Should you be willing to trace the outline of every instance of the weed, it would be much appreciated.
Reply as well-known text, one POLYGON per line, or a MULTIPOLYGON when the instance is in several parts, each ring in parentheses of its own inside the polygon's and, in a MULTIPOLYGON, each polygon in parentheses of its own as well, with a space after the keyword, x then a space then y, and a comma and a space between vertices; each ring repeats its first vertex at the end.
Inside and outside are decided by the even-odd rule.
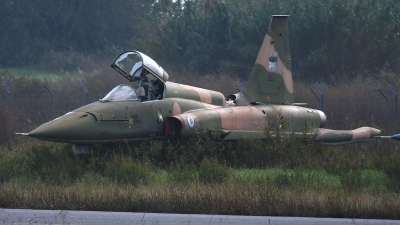
POLYGON ((0 151, 0 182, 6 182, 15 177, 17 177, 23 174, 24 172, 23 167, 19 164, 12 160, 11 156, 4 151, 8 151, 4 149, 0 151))
POLYGON ((205 183, 220 183, 228 179, 231 174, 231 170, 227 167, 223 165, 220 165, 217 160, 213 159, 209 159, 205 158, 201 163, 199 169, 199 181, 205 183))
POLYGON ((146 183, 150 176, 151 171, 148 165, 140 162, 136 162, 130 158, 124 157, 126 158, 118 157, 113 160, 107 164, 107 170, 106 175, 114 181, 120 183, 128 183, 135 184, 146 183))
POLYGON ((173 165, 169 166, 168 171, 169 179, 186 185, 192 183, 198 182, 199 180, 199 174, 194 164, 186 165, 186 166, 182 168, 182 166, 178 164, 179 165, 173 165))

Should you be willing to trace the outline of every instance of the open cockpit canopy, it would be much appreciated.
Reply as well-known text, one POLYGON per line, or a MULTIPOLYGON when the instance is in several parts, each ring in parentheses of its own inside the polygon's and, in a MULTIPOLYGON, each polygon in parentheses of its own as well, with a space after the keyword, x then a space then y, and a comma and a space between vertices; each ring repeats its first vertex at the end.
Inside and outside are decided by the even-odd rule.
POLYGON ((120 54, 114 61, 111 66, 113 68, 121 74, 131 82, 134 82, 142 80, 144 76, 148 73, 152 74, 157 78, 164 82, 168 80, 169 76, 155 61, 146 55, 140 52, 136 51, 127 51, 120 54))

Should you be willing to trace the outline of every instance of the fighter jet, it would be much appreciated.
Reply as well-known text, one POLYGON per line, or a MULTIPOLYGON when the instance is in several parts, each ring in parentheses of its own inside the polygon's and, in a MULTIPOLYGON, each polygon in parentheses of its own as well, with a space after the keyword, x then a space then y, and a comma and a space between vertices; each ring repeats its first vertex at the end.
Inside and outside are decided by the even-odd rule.
POLYGON ((34 138, 50 141, 72 143, 76 153, 88 153, 90 144, 105 144, 121 142, 141 141, 151 139, 172 137, 188 132, 196 133, 210 131, 216 132, 222 138, 226 140, 234 140, 246 138, 262 139, 275 137, 279 135, 285 137, 294 136, 300 138, 311 138, 323 144, 336 145, 371 140, 377 138, 389 138, 400 140, 400 135, 381 136, 381 130, 370 127, 363 127, 353 130, 332 130, 324 128, 327 120, 323 111, 307 108, 307 104, 294 102, 290 47, 287 21, 288 15, 273 15, 272 19, 247 83, 243 85, 239 82, 239 92, 225 97, 221 92, 170 82, 168 73, 163 68, 148 56, 138 51, 127 51, 120 54, 114 61, 111 66, 129 81, 131 85, 121 84, 111 90, 102 100, 86 105, 42 125, 28 133, 20 133, 34 138))

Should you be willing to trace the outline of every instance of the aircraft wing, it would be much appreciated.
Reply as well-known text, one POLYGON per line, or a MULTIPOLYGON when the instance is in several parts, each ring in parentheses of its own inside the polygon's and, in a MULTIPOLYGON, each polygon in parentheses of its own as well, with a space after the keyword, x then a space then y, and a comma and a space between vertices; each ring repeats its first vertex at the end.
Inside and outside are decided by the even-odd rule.
POLYGON ((369 127, 362 127, 352 130, 337 130, 325 129, 321 128, 314 132, 279 132, 279 134, 275 131, 264 131, 236 130, 222 130, 222 137, 226 140, 251 139, 261 139, 276 138, 277 135, 279 135, 283 138, 288 138, 292 137, 299 138, 313 139, 317 142, 328 145, 341 145, 351 143, 371 141, 377 138, 384 138, 389 139, 400 140, 400 134, 389 136, 380 136, 381 131, 375 128, 369 127))
POLYGON ((352 130, 338 130, 324 129, 322 128, 318 129, 317 135, 314 140, 323 144, 332 145, 340 145, 350 143, 359 142, 363 142, 373 140, 377 138, 382 138, 389 139, 400 140, 400 134, 389 136, 380 136, 382 132, 378 129, 370 127, 362 127, 352 130))
MULTIPOLYGON (((270 139, 276 138, 277 134, 277 132, 273 131, 260 131, 240 130, 221 130, 222 134, 221 136, 224 140, 228 140, 249 139, 265 139, 272 138, 270 139)), ((279 135, 283 138, 288 138, 292 137, 299 138, 307 138, 309 139, 315 137, 316 135, 315 133, 297 132, 280 132, 279 135)))
MULTIPOLYGON (((289 137, 302 138, 313 139, 317 142, 328 145, 341 145, 349 143, 362 142, 370 141, 378 138, 400 140, 400 134, 396 134, 391 136, 380 136, 381 132, 380 130, 375 128, 369 127, 362 127, 352 130, 336 130, 320 128, 315 132, 280 132, 279 134, 283 138, 291 138, 289 137)), ((225 140, 235 140, 243 138, 265 139, 266 138, 276 138, 277 133, 274 131, 265 132, 255 131, 233 130, 222 130, 222 135, 225 140)))

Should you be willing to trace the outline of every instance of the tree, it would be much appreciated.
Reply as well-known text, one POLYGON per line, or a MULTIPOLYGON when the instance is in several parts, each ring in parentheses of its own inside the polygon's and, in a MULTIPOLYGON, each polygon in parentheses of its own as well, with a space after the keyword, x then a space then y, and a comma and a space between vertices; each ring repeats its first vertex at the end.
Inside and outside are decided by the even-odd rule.
POLYGON ((39 62, 42 56, 52 51, 60 52, 67 51, 73 51, 86 53, 102 51, 108 47, 130 48, 130 41, 132 37, 139 33, 140 29, 136 22, 138 17, 145 15, 150 8, 151 2, 143 0, 112 1, 102 0, 88 0, 84 1, 74 0, 62 0, 58 1, 48 0, 5 0, 0 3, 0 18, 2 22, 0 25, 1 32, 0 41, 0 47, 2 50, 0 57, 1 67, 15 66, 19 67, 23 65, 35 64, 39 62))
POLYGON ((358 1, 346 0, 331 0, 327 1, 311 0, 300 1, 294 0, 254 0, 248 1, 232 0, 228 1, 218 0, 182 0, 174 2, 170 1, 152 12, 153 34, 145 40, 137 41, 152 55, 158 56, 167 63, 173 63, 183 65, 196 71, 210 71, 225 70, 241 74, 248 73, 253 64, 272 15, 277 14, 290 14, 289 26, 291 37, 293 71, 300 73, 304 79, 330 80, 330 75, 334 77, 349 76, 365 71, 372 71, 384 69, 390 69, 397 72, 400 68, 400 45, 399 40, 400 8, 396 0, 362 0, 358 1))

